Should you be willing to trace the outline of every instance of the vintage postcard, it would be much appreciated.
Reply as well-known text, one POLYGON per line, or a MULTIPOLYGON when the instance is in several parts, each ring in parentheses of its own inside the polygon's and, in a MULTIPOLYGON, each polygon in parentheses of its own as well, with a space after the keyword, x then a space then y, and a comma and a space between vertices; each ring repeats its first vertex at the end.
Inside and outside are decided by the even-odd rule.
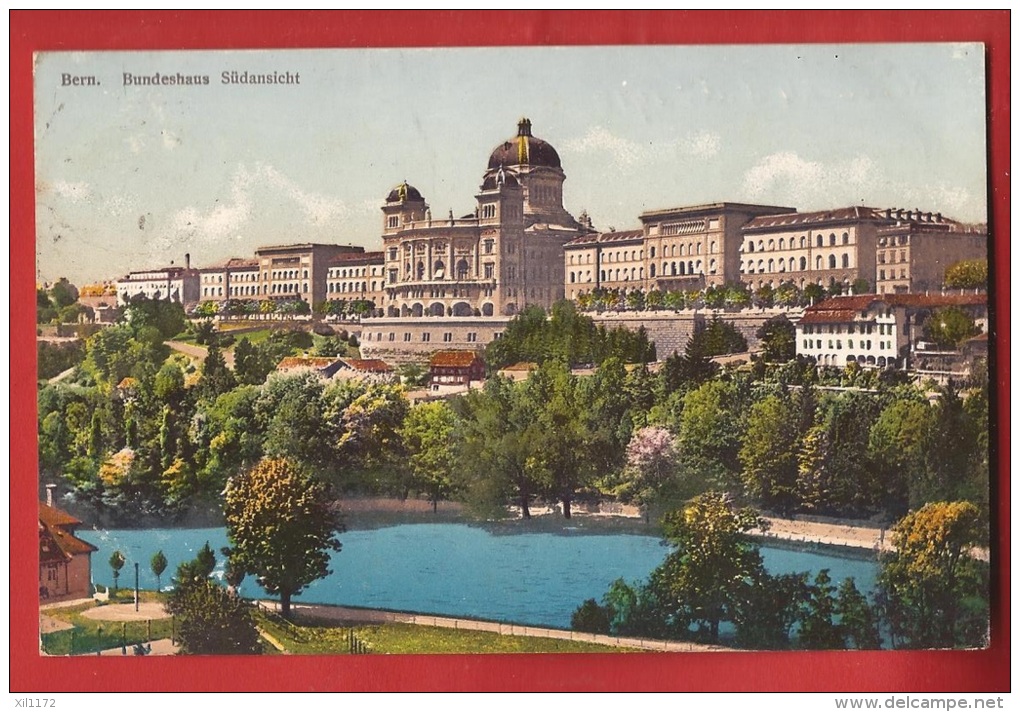
POLYGON ((752 666, 776 651, 840 651, 878 662, 891 650, 950 649, 985 656, 994 650, 1002 519, 996 456, 998 317, 993 246, 1004 229, 990 213, 989 49, 979 41, 568 46, 38 50, 32 56, 35 327, 39 536, 39 659, 150 657, 204 655, 289 656, 377 667, 386 656, 472 654, 542 653, 583 666, 586 653, 634 654, 654 667, 740 652, 752 666))

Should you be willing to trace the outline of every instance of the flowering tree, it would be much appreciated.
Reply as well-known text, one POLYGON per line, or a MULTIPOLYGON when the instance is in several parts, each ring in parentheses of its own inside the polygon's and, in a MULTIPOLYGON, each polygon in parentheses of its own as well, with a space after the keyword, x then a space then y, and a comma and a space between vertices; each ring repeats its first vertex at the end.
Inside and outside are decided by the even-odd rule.
POLYGON ((646 507, 662 496, 669 487, 674 476, 677 452, 675 438, 667 429, 650 425, 635 432, 627 448, 627 472, 629 476, 621 491, 622 496, 646 507))

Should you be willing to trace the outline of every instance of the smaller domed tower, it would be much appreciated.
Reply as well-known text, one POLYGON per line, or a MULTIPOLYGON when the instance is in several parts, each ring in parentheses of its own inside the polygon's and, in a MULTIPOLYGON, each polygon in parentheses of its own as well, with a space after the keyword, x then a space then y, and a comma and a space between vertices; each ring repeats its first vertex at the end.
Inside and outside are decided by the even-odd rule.
POLYGON ((384 215, 383 236, 394 234, 404 228, 404 226, 412 222, 425 220, 428 207, 419 191, 413 186, 404 181, 390 191, 382 208, 384 215))

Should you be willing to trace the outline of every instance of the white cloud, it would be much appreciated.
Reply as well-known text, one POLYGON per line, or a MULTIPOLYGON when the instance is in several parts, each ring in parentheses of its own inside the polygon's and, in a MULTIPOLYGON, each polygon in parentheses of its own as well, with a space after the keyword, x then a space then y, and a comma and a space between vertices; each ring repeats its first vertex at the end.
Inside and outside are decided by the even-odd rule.
POLYGON ((851 159, 830 164, 803 159, 794 152, 777 152, 764 157, 744 174, 744 191, 751 200, 774 195, 773 200, 782 198, 786 203, 846 205, 859 202, 868 185, 873 185, 878 182, 875 165, 868 156, 859 156, 851 159))
POLYGON ((582 153, 606 153, 610 155, 614 164, 620 166, 628 166, 640 160, 643 152, 643 147, 636 143, 614 135, 607 129, 601 126, 596 126, 590 128, 582 138, 569 140, 562 145, 567 152, 582 153))
POLYGON ((258 164, 250 169, 242 164, 236 169, 231 179, 228 199, 206 211, 190 206, 177 211, 171 218, 172 231, 180 235, 188 235, 210 241, 218 240, 241 233, 252 219, 257 205, 261 206, 283 198, 297 206, 304 217, 307 227, 330 227, 349 216, 350 210, 340 198, 304 190, 294 181, 270 165, 258 164))
POLYGON ((641 144, 614 134, 603 126, 594 126, 583 137, 565 142, 562 148, 567 152, 586 154, 604 154, 609 156, 613 165, 617 168, 628 168, 637 164, 643 164, 683 156, 688 156, 701 159, 710 158, 718 154, 721 147, 721 137, 717 134, 707 131, 700 131, 658 146, 641 144))
POLYGON ((710 158, 718 154, 721 146, 721 137, 717 134, 706 131, 702 131, 685 139, 680 142, 680 150, 684 153, 691 155, 698 158, 710 158))

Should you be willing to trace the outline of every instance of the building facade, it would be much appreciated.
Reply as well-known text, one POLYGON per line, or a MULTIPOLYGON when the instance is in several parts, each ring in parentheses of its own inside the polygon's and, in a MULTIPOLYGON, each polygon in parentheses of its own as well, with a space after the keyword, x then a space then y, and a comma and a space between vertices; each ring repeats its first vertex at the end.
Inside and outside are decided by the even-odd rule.
POLYGON ((519 121, 517 135, 497 146, 490 155, 472 214, 436 220, 420 191, 404 181, 390 192, 383 207, 383 247, 387 296, 385 314, 389 317, 493 316, 515 314, 530 303, 547 308, 564 296, 563 245, 587 230, 562 207, 562 189, 565 175, 555 148, 532 135, 529 119, 519 121))
POLYGON ((83 523, 76 518, 52 505, 52 500, 39 504, 39 593, 41 602, 50 602, 91 597, 91 555, 97 548, 75 536, 75 530, 83 523))
POLYGON ((150 299, 174 301, 183 304, 190 304, 198 301, 200 293, 200 280, 199 271, 190 267, 190 255, 186 255, 186 267, 173 266, 132 272, 118 280, 116 284, 117 299, 120 304, 125 304, 134 298, 141 297, 150 299))
POLYGON ((221 264, 199 269, 200 279, 200 301, 223 301, 229 299, 260 299, 259 274, 259 264, 257 260, 246 258, 230 258, 221 264))
POLYGON ((740 276, 742 229, 761 216, 795 212, 794 208, 726 202, 648 211, 640 215, 645 236, 646 258, 646 271, 649 281, 649 288, 664 291, 686 291, 703 289, 709 286, 721 286, 730 281, 737 281, 740 276))
POLYGON ((387 296, 385 270, 385 262, 381 251, 357 253, 349 252, 336 255, 329 262, 327 270, 326 296, 327 300, 361 300, 373 302, 377 310, 385 311, 387 296))
POLYGON ((952 307, 962 310, 972 318, 976 327, 986 334, 988 329, 987 298, 986 294, 896 294, 889 293, 833 297, 806 308, 796 325, 796 351, 798 355, 814 358, 819 365, 843 367, 852 362, 866 366, 907 368, 913 361, 933 349, 923 341, 925 322, 940 309, 952 307))
POLYGON ((828 287, 834 284, 852 285, 858 279, 867 281, 869 291, 875 287, 875 259, 878 229, 895 223, 886 211, 856 206, 825 211, 778 214, 757 217, 744 227, 740 259, 740 279, 754 289, 769 285, 776 287, 789 280, 800 289, 812 283, 828 287))
POLYGON ((945 218, 939 213, 895 210, 886 212, 895 224, 878 229, 876 256, 876 290, 879 294, 936 291, 942 290, 946 268, 962 260, 987 259, 989 249, 987 231, 980 226, 970 226, 945 218))
POLYGON ((256 250, 255 257, 260 272, 259 283, 261 298, 277 301, 293 301, 298 300, 306 302, 313 308, 327 299, 327 277, 331 260, 343 254, 364 254, 364 248, 351 245, 305 243, 261 247, 256 250))

